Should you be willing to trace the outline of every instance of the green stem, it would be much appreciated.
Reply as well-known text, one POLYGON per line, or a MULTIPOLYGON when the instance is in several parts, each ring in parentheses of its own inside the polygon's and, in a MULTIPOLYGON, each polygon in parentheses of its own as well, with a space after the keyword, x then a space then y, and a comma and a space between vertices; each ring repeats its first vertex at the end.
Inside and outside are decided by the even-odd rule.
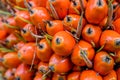
POLYGON ((27 8, 23 8, 19 6, 14 6, 14 8, 21 10, 29 10, 27 8))
POLYGON ((0 10, 0 14, 11 16, 12 16, 12 14, 8 12, 0 10))
POLYGON ((32 24, 32 22, 30 22, 30 21, 25 19, 21 17, 19 17, 21 20, 29 24, 32 24))
POLYGON ((19 27, 10 25, 6 23, 4 24, 9 28, 15 29, 19 29, 19 27))

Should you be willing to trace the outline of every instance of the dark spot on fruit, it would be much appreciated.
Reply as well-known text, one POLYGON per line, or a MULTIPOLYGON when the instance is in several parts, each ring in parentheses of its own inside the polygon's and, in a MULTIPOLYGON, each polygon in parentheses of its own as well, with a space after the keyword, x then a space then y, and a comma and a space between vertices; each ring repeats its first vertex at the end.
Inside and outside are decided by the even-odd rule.
POLYGON ((10 24, 9 23, 6 19, 5 22, 6 24, 10 24))
POLYGON ((64 78, 60 76, 58 80, 64 80, 64 78))
POLYGON ((31 8, 32 6, 32 5, 29 1, 28 4, 31 8))
POLYGON ((56 38, 56 43, 59 44, 61 43, 61 39, 60 38, 56 38))
POLYGON ((113 5, 113 9, 115 9, 117 5, 113 5))
POLYGON ((18 78, 15 78, 15 80, 20 80, 20 77, 16 77, 18 78))
POLYGON ((73 6, 77 6, 77 2, 75 2, 74 0, 72 1, 73 5, 73 6))
POLYGON ((88 34, 92 34, 93 30, 90 28, 88 28, 87 31, 88 34))
POLYGON ((72 20, 73 19, 69 16, 66 17, 66 22, 71 22, 72 20))
POLYGON ((24 29, 20 30, 24 33, 28 32, 24 29))
POLYGON ((97 0, 99 1, 97 2, 98 6, 102 6, 102 1, 101 0, 97 0))
POLYGON ((50 26, 48 27, 52 27, 52 22, 51 21, 47 21, 47 24, 50 26))
POLYGON ((38 44, 39 49, 43 49, 44 48, 44 44, 38 44))
POLYGON ((105 56, 107 57, 104 57, 103 61, 109 63, 110 63, 111 58, 109 56, 105 56))
POLYGON ((6 45, 8 42, 9 44, 9 40, 5 40, 6 45))
POLYGON ((50 0, 48 1, 54 2, 56 0, 50 0))
POLYGON ((120 39, 116 39, 115 41, 115 45, 118 46, 120 46, 120 39))
POLYGON ((55 71, 54 66, 55 65, 53 65, 49 67, 50 70, 54 72, 55 71))

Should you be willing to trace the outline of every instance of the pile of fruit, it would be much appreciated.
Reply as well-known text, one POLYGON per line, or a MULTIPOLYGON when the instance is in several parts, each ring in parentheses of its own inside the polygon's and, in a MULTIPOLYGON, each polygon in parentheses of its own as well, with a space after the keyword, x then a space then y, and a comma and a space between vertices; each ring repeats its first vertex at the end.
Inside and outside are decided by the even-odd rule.
POLYGON ((0 0, 0 58, 0 80, 120 80, 120 0, 0 0))

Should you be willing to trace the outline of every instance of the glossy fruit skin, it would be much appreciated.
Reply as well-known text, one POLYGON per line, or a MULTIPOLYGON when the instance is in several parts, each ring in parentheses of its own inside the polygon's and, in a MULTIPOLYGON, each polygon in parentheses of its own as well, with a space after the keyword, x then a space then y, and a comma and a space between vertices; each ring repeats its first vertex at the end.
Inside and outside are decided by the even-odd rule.
POLYGON ((39 7, 46 7, 46 4, 48 0, 33 0, 31 1, 35 2, 35 4, 39 7))
MULTIPOLYGON (((16 5, 24 8, 25 7, 24 2, 24 0, 14 0, 16 1, 16 5)), ((28 1, 30 0, 25 0, 28 1)))
MULTIPOLYGON (((18 52, 18 57, 23 63, 31 65, 34 54, 36 55, 36 49, 35 43, 31 42, 30 43, 26 43, 18 52)), ((34 64, 38 64, 39 60, 38 60, 37 56, 36 56, 34 62, 34 64)))
POLYGON ((93 70, 85 70, 81 73, 80 80, 103 80, 101 76, 98 74, 96 74, 98 73, 93 70))
POLYGON ((64 28, 63 24, 61 20, 52 20, 54 21, 49 21, 46 26, 46 30, 48 34, 54 36, 57 32, 65 30, 64 29, 64 28))
POLYGON ((39 29, 43 29, 41 30, 46 31, 46 27, 45 29, 46 26, 46 23, 44 21, 48 20, 52 20, 51 16, 50 15, 46 8, 42 7, 34 7, 36 8, 32 8, 32 13, 30 13, 31 22, 39 29))
POLYGON ((23 63, 19 65, 16 70, 15 74, 15 78, 19 78, 21 80, 33 80, 34 71, 33 73, 33 71, 29 71, 30 67, 27 65, 23 63))
POLYGON ((55 73, 54 72, 52 79, 50 80, 67 80, 66 75, 62 75, 55 73))
POLYGON ((68 74, 67 79, 68 80, 79 80, 80 78, 81 72, 70 72, 72 73, 68 74))
POLYGON ((8 33, 6 29, 4 28, 3 23, 1 17, 0 19, 0 31, 1 35, 0 36, 0 40, 4 40, 6 37, 8 33))
POLYGON ((52 43, 52 48, 56 55, 57 54, 61 56, 66 56, 70 55, 73 48, 74 48, 75 44, 76 43, 74 38, 73 38, 71 34, 65 31, 61 31, 57 33, 53 36, 52 43))
POLYGON ((14 72, 15 74, 15 70, 14 70, 10 68, 10 69, 7 70, 4 75, 5 79, 10 80, 14 80, 15 79, 14 72))
POLYGON ((87 6, 85 11, 85 16, 87 20, 89 23, 92 23, 92 24, 99 24, 107 16, 107 13, 108 13, 108 8, 106 2, 104 0, 90 0, 88 1, 87 6), (100 1, 100 2, 99 2, 100 1), (100 3, 100 4, 99 4, 100 3))
POLYGON ((10 34, 6 37, 5 42, 6 46, 10 48, 14 46, 12 45, 15 45, 18 41, 19 43, 19 40, 17 36, 13 33, 10 34))
POLYGON ((25 22, 22 20, 20 19, 22 18, 26 20, 30 21, 30 15, 28 11, 17 11, 16 13, 15 20, 18 27, 22 28, 27 24, 29 23, 25 22))
POLYGON ((49 60, 51 56, 53 53, 53 52, 49 44, 46 39, 41 39, 38 44, 37 47, 37 53, 36 53, 38 58, 42 61, 45 62, 49 62, 49 60))
POLYGON ((79 53, 81 53, 81 49, 86 51, 85 52, 84 55, 85 53, 89 60, 92 60, 95 54, 95 52, 91 44, 83 40, 81 40, 77 43, 79 44, 76 44, 76 45, 71 56, 71 59, 74 64, 78 66, 86 66, 86 64, 82 57, 83 56, 79 53))
POLYGON ((47 72, 49 70, 49 66, 48 68, 49 64, 41 61, 38 65, 38 72, 43 74, 47 72))
POLYGON ((6 66, 8 68, 16 68, 18 65, 19 67, 19 65, 21 62, 18 57, 16 52, 12 52, 5 54, 3 57, 3 62, 2 62, 4 66, 6 66))
MULTIPOLYGON (((70 1, 68 0, 53 0, 55 1, 51 0, 48 0, 46 6, 47 9, 51 12, 50 6, 50 2, 51 2, 55 9, 57 13, 59 18, 62 19, 67 15, 69 6, 70 5, 70 1)), ((53 15, 54 15, 54 14, 53 13, 53 15)))
POLYGON ((3 23, 5 24, 3 24, 5 29, 5 31, 6 29, 9 34, 15 31, 15 29, 16 27, 16 29, 20 28, 16 26, 16 23, 14 17, 11 17, 7 18, 6 22, 3 23), (10 25, 15 27, 15 28, 9 28, 6 24, 10 25))
POLYGON ((67 56, 66 58, 56 55, 58 54, 53 54, 50 59, 49 62, 49 66, 50 70, 53 70, 51 71, 59 74, 64 74, 71 70, 72 68, 72 64, 69 58, 67 56))
POLYGON ((108 53, 104 51, 102 51, 98 52, 95 56, 94 61, 94 70, 102 75, 107 75, 112 69, 113 71, 114 64, 114 60, 108 53))
POLYGON ((36 27, 31 24, 26 24, 21 30, 21 36, 27 41, 31 42, 35 41, 35 37, 32 36, 30 32, 31 31, 31 32, 35 34, 36 33, 35 28, 36 27), (30 30, 30 31, 29 31, 29 30, 30 30))
POLYGON ((105 45, 103 49, 108 51, 113 52, 118 51, 120 48, 119 42, 120 40, 120 34, 119 34, 116 32, 112 30, 106 30, 102 32, 100 40, 100 46, 101 46, 105 45))
MULTIPOLYGON (((42 80, 42 75, 44 74, 37 72, 36 73, 36 74, 33 80, 42 80)), ((48 76, 45 80, 51 80, 48 76)))
POLYGON ((103 77, 103 80, 113 80, 111 79, 116 80, 117 80, 117 75, 115 70, 111 70, 113 71, 110 71, 110 73, 103 77))
MULTIPOLYGON (((64 24, 66 30, 71 31, 73 29, 77 29, 78 24, 80 17, 79 15, 74 14, 70 14, 66 16, 65 17, 63 21, 63 25, 64 24)), ((82 22, 83 26, 85 26, 86 22, 84 18, 83 17, 82 22)))
MULTIPOLYGON (((69 14, 79 14, 75 11, 75 7, 79 12, 80 13, 81 13, 81 9, 79 0, 74 0, 70 2, 69 10, 69 14)), ((83 1, 83 5, 85 9, 87 5, 87 1, 85 0, 81 0, 83 1)))
POLYGON ((94 42, 95 43, 95 47, 96 45, 98 48, 99 44, 98 45, 99 41, 102 31, 99 26, 95 26, 90 24, 88 24, 83 28, 82 33, 82 35, 83 39, 89 42, 89 43, 94 42))
POLYGON ((14 44, 14 50, 17 51, 23 47, 26 43, 22 41, 18 42, 15 46, 14 44))
POLYGON ((119 33, 120 35, 120 26, 119 28, 120 22, 120 18, 116 19, 113 23, 114 27, 113 25, 114 31, 115 31, 119 33))

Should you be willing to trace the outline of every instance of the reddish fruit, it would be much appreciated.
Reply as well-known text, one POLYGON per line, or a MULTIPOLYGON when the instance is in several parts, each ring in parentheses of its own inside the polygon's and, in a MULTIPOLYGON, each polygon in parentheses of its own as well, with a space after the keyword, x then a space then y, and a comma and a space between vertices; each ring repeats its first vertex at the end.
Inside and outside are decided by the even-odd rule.
POLYGON ((8 80, 14 80, 15 78, 14 74, 16 69, 9 69, 5 72, 4 77, 5 79, 8 80))
POLYGON ((86 63, 88 67, 89 65, 88 66, 89 62, 88 64, 89 61, 87 60, 92 60, 95 54, 95 52, 91 44, 83 40, 80 40, 78 44, 76 44, 76 45, 71 56, 71 59, 74 64, 78 66, 86 66, 86 63), (86 59, 84 61, 84 58, 88 58, 86 59), (83 55, 85 56, 87 57, 83 57, 83 55))
POLYGON ((29 71, 30 67, 28 65, 21 63, 23 64, 20 64, 16 70, 15 75, 16 80, 33 80, 34 72, 33 71, 29 71))
POLYGON ((81 73, 80 80, 103 80, 101 76, 93 70, 85 70, 81 73))
POLYGON ((106 2, 104 1, 106 0, 89 0, 87 4, 87 6, 85 12, 85 16, 89 23, 95 24, 99 24, 107 15, 108 11, 108 7, 106 2))
POLYGON ((69 58, 67 56, 66 58, 56 55, 58 54, 53 54, 50 59, 49 62, 49 69, 53 72, 61 74, 65 74, 66 73, 72 69, 72 64, 69 58))
MULTIPOLYGON (((42 75, 44 75, 38 72, 36 72, 36 74, 33 80, 42 80, 42 75)), ((51 80, 48 76, 45 80, 51 80)))
MULTIPOLYGON (((51 12, 50 2, 52 4, 60 20, 61 19, 62 19, 67 15, 69 6, 70 5, 70 1, 68 0, 48 0, 46 6, 47 9, 51 12)), ((54 15, 56 14, 51 14, 54 15)))
POLYGON ((88 24, 83 28, 82 33, 82 35, 83 39, 89 42, 89 43, 93 43, 93 47, 94 45, 98 47, 99 45, 99 43, 98 45, 99 41, 102 31, 99 26, 91 25, 92 24, 88 24))
POLYGON ((38 72, 42 73, 43 74, 45 73, 50 69, 48 68, 49 64, 44 62, 40 62, 38 65, 38 72))
MULTIPOLYGON (((67 15, 64 19, 63 23, 65 27, 65 29, 69 30, 70 31, 74 30, 75 29, 76 31, 80 17, 79 15, 74 14, 70 14, 68 15, 67 15)), ((86 22, 84 18, 83 17, 82 21, 83 27, 86 23, 86 22)))
POLYGON ((117 77, 117 75, 115 71, 113 70, 111 71, 110 72, 110 73, 103 77, 103 80, 118 80, 117 77))
POLYGON ((119 28, 120 22, 120 18, 119 18, 117 19, 113 22, 114 27, 113 25, 113 29, 120 34, 120 26, 119 28))
POLYGON ((36 33, 35 28, 32 24, 26 24, 21 30, 21 36, 27 41, 32 41, 30 42, 35 41, 35 36, 34 38, 31 34, 31 32, 35 34, 36 33))
POLYGON ((31 21, 30 20, 30 15, 28 11, 17 11, 15 15, 15 20, 18 27, 22 28, 27 24, 29 24, 23 20, 31 21))
POLYGON ((5 54, 3 57, 2 64, 3 62, 4 66, 6 66, 8 68, 16 68, 21 62, 18 57, 16 52, 12 52, 5 54))
MULTIPOLYGON (((34 55, 36 55, 36 46, 35 43, 31 43, 33 42, 29 43, 26 43, 18 52, 18 56, 20 60, 24 63, 31 65, 34 55)), ((34 64, 38 64, 39 60, 38 60, 37 56, 36 56, 34 62, 34 64)))
POLYGON ((112 30, 106 30, 102 32, 100 40, 100 46, 104 46, 103 49, 109 51, 113 52, 118 51, 120 50, 120 43, 119 45, 120 41, 120 34, 119 34, 116 32, 112 30))
POLYGON ((55 21, 47 21, 46 30, 48 34, 54 36, 57 32, 65 30, 64 29, 64 27, 62 21, 58 20, 53 20, 55 21))
POLYGON ((67 56, 71 54, 73 47, 74 49, 75 44, 75 40, 70 33, 69 33, 65 31, 61 31, 57 33, 56 33, 53 38, 52 41, 52 48, 56 55, 57 54, 61 56, 67 56))
POLYGON ((12 33, 10 34, 6 37, 5 42, 6 46, 10 48, 14 46, 18 41, 19 43, 19 40, 17 36, 14 34, 12 33))
MULTIPOLYGON (((79 0, 71 0, 70 6, 69 9, 69 14, 80 14, 81 12, 81 8, 79 0)), ((87 1, 86 0, 82 0, 84 8, 86 8, 87 4, 87 1)))
POLYGON ((81 72, 74 72, 70 73, 67 77, 67 80, 80 80, 80 78, 81 72))
POLYGON ((36 53, 38 58, 42 61, 44 62, 48 62, 53 52, 49 44, 46 39, 42 39, 42 41, 41 39, 37 46, 37 53, 36 53))
POLYGON ((38 28, 44 30, 42 31, 46 31, 46 23, 43 21, 51 20, 52 19, 49 13, 46 8, 42 7, 34 7, 36 8, 32 8, 30 13, 30 17, 33 24, 38 28))
POLYGON ((101 75, 105 75, 109 74, 111 70, 113 70, 114 65, 114 61, 112 57, 106 52, 105 51, 101 51, 99 52, 95 55, 94 62, 94 70, 101 74, 101 75))
POLYGON ((65 75, 61 75, 56 73, 54 73, 52 79, 50 80, 67 80, 65 75))

